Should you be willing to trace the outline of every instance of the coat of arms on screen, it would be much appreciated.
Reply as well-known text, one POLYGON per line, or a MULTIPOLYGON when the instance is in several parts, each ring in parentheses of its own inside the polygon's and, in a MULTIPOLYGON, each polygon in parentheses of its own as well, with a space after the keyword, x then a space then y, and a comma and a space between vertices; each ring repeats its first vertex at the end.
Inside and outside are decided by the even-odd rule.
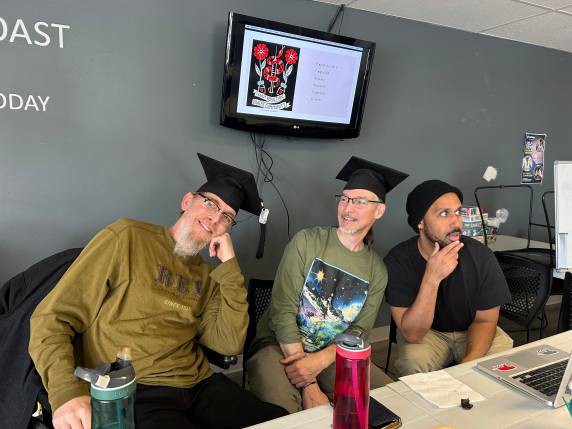
POLYGON ((254 40, 252 49, 254 60, 250 69, 248 105, 273 110, 291 110, 296 78, 300 49, 288 46, 254 40))

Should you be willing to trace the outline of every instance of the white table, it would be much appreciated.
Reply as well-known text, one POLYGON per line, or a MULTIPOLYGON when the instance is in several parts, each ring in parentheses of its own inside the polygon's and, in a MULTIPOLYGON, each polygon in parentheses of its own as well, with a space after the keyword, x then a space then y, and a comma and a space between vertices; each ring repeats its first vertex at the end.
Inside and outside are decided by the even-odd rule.
MULTIPOLYGON (((505 428, 533 429, 572 428, 572 420, 565 406, 554 409, 527 395, 509 387, 487 375, 475 369, 476 361, 447 368, 447 372, 484 396, 486 400, 474 404, 472 410, 464 410, 460 406, 446 409, 440 409, 432 405, 400 381, 392 383, 387 386, 372 391, 371 395, 401 417, 405 429, 426 429, 446 425, 457 429, 486 428, 494 429, 505 428)), ((258 429, 300 429, 304 428, 321 429, 331 429, 333 414, 331 406, 325 405, 250 427, 258 429)), ((567 351, 572 350, 572 330, 515 348, 514 351, 545 344, 549 344, 567 351)))
MULTIPOLYGON (((524 238, 506 235, 497 235, 495 242, 487 242, 487 247, 494 251, 502 251, 511 250, 522 249, 527 247, 527 240, 524 238)), ((550 245, 546 242, 543 242, 531 240, 529 247, 534 248, 548 249, 550 245)))

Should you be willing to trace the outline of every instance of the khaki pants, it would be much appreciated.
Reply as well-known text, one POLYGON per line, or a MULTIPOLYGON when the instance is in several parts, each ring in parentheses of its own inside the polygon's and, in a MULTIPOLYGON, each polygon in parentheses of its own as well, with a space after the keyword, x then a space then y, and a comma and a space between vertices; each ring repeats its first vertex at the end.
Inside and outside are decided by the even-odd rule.
MULTIPOLYGON (((453 332, 447 333, 430 329, 420 344, 407 343, 398 330, 397 333, 397 358, 395 362, 396 369, 399 376, 403 376, 415 373, 433 371, 443 369, 453 362, 460 362, 466 353, 467 341, 467 331, 453 332)), ((486 356, 511 349, 513 346, 513 339, 497 326, 496 334, 486 356)))
MULTIPOLYGON (((246 362, 249 390, 262 400, 283 407, 291 413, 303 410, 301 391, 291 384, 285 373, 283 365, 279 362, 284 356, 279 346, 273 345, 262 348, 246 362)), ((333 396, 335 373, 335 362, 320 373, 317 380, 321 389, 332 402, 333 396)), ((381 387, 393 381, 380 369, 372 363, 370 367, 370 388, 381 387)))

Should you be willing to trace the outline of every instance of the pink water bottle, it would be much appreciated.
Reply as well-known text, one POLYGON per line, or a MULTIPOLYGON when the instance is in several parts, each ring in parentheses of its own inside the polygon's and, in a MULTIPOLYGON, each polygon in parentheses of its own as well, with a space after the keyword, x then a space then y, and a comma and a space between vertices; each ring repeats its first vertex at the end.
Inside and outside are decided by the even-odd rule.
POLYGON ((368 422, 371 348, 365 335, 358 331, 348 331, 336 337, 336 367, 334 393, 334 406, 333 429, 368 429, 368 422))

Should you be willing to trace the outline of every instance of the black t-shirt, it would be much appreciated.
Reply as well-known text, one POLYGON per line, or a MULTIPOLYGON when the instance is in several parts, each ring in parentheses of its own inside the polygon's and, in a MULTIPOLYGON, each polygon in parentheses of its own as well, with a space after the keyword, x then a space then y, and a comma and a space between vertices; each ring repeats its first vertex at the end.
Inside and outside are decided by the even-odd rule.
MULTIPOLYGON (((486 310, 510 301, 511 297, 504 275, 492 251, 476 240, 464 236, 460 239, 465 244, 459 252, 459 263, 455 270, 445 279, 440 283, 432 329, 444 332, 465 331, 473 321, 477 310, 486 310)), ((393 248, 384 259, 388 272, 388 282, 386 290, 386 299, 391 306, 402 307, 410 307, 413 303, 417 296, 425 270, 426 262, 419 251, 417 245, 418 235, 393 248)))

